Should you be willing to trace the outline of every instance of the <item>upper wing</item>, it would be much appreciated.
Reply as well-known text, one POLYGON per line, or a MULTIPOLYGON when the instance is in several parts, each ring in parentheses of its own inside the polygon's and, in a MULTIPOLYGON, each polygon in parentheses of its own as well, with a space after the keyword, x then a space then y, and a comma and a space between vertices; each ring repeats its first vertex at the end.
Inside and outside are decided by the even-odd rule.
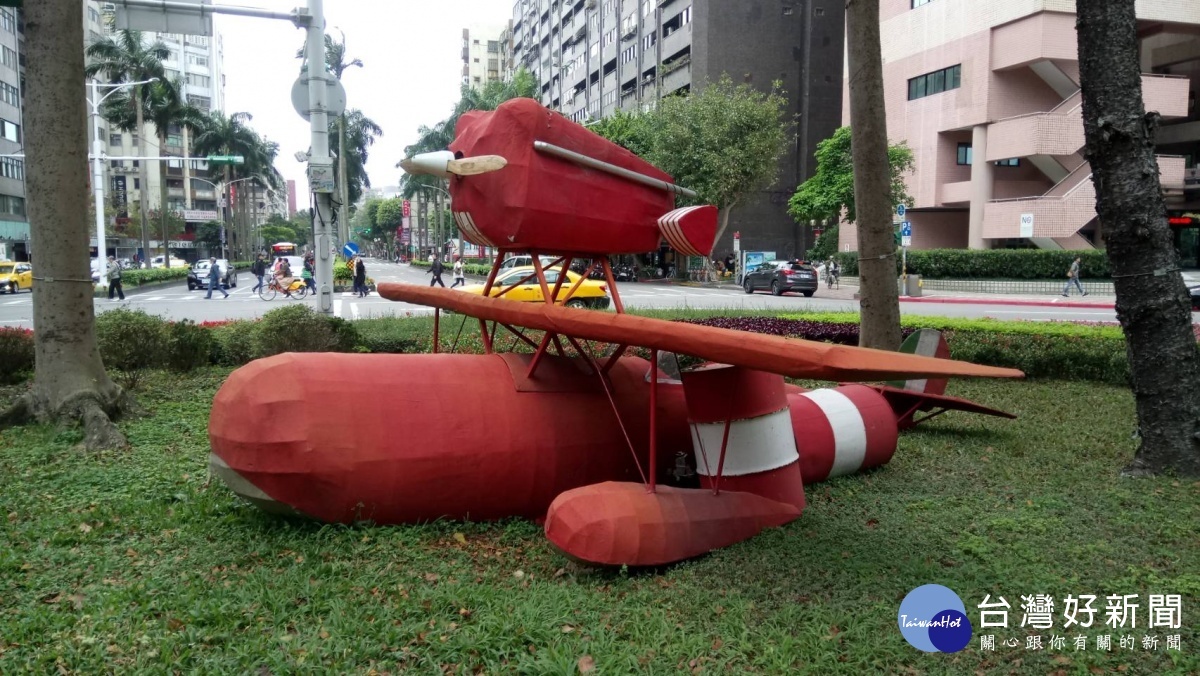
POLYGON ((687 354, 704 359, 795 377, 829 380, 865 381, 904 377, 950 376, 967 377, 1024 377, 1020 370, 983 366, 958 361, 758 334, 628 315, 575 309, 541 303, 527 304, 457 292, 453 290, 383 282, 378 287, 380 295, 386 299, 447 309, 473 317, 586 339, 687 354))

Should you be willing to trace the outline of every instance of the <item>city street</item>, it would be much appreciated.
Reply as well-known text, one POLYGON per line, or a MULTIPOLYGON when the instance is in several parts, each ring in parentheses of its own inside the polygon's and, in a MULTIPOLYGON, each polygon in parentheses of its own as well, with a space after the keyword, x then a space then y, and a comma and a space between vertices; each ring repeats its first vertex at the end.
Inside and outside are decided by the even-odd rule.
MULTIPOLYGON (((736 309, 814 311, 857 311, 857 303, 846 289, 830 292, 823 289, 810 299, 797 295, 775 297, 765 292, 747 295, 737 287, 705 288, 659 283, 623 283, 618 286, 627 308, 655 308, 736 309)), ((228 300, 215 293, 213 300, 204 300, 204 290, 188 291, 184 282, 128 293, 125 302, 95 301, 97 313, 120 307, 140 309, 172 319, 190 319, 198 322, 256 318, 273 309, 292 303, 305 303, 315 307, 316 299, 290 300, 278 295, 273 301, 264 301, 250 291, 256 280, 247 272, 242 272, 228 300)), ((1112 309, 1004 305, 983 300, 976 304, 901 302, 902 314, 932 315, 970 318, 991 317, 1000 319, 1100 321, 1116 321, 1115 313, 1112 309)), ((349 293, 339 293, 334 299, 334 314, 349 320, 386 316, 401 316, 429 313, 429 308, 388 301, 374 294, 365 298, 358 298, 349 293)), ((421 269, 368 258, 368 274, 377 281, 428 285, 429 275, 421 269)), ((32 294, 0 295, 0 326, 32 327, 32 294)), ((449 285, 452 281, 448 272, 443 278, 449 285)))

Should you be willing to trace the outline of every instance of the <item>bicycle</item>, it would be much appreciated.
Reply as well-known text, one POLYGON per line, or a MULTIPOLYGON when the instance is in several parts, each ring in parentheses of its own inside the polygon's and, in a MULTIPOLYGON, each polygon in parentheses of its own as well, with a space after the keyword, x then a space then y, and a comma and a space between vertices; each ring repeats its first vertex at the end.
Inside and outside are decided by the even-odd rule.
POLYGON ((305 280, 298 277, 294 278, 287 290, 283 289, 278 280, 273 277, 270 281, 263 284, 258 293, 259 297, 263 300, 269 301, 274 299, 278 293, 283 292, 285 296, 295 299, 303 299, 308 292, 308 286, 305 280))
POLYGON ((825 278, 827 288, 838 288, 840 274, 838 272, 833 270, 827 270, 825 278))

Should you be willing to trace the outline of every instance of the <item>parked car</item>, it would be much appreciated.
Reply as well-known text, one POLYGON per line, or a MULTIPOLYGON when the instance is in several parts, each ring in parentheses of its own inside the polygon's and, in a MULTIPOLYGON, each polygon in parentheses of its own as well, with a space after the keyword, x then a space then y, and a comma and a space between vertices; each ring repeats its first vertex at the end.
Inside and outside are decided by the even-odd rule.
MULTIPOLYGON (((199 289, 207 289, 210 264, 209 260, 205 259, 197 262, 189 271, 187 277, 187 283, 189 291, 199 289)), ((217 259, 216 265, 221 269, 221 286, 224 288, 237 287, 237 271, 232 267, 227 259, 217 259)))
POLYGON ((791 291, 798 291, 811 298, 817 289, 819 280, 816 269, 800 260, 790 261, 769 261, 749 270, 743 279, 743 288, 747 294, 751 294, 758 289, 763 288, 770 289, 772 294, 778 296, 791 291))
POLYGON ((24 289, 32 289, 32 269, 30 264, 22 262, 0 261, 0 292, 14 294, 24 289))
MULTIPOLYGON (((606 284, 586 279, 566 303, 567 307, 602 309, 608 308, 610 301, 606 284)), ((532 278, 504 294, 501 298, 522 302, 544 302, 544 296, 540 284, 532 278)), ((534 273, 533 266, 512 267, 511 269, 500 273, 489 295, 497 296, 503 288, 509 286, 534 273)), ((565 297, 569 289, 580 279, 580 275, 569 270, 557 297, 565 297)), ((561 270, 556 268, 545 271, 547 283, 552 286, 558 281, 561 270)), ((482 295, 484 287, 483 283, 461 287, 464 292, 482 295)))
POLYGON ((1190 288, 1191 303, 1193 311, 1200 311, 1200 285, 1190 288))

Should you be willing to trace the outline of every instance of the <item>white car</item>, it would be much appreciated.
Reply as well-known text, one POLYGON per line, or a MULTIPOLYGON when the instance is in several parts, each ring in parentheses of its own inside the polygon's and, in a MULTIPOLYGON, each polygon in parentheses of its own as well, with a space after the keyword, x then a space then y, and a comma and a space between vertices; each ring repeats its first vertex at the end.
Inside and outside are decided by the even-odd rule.
MULTIPOLYGON (((170 267, 188 267, 189 263, 181 257, 175 256, 170 256, 170 267)), ((157 256, 151 259, 151 268, 160 268, 164 267, 164 256, 157 256)))

